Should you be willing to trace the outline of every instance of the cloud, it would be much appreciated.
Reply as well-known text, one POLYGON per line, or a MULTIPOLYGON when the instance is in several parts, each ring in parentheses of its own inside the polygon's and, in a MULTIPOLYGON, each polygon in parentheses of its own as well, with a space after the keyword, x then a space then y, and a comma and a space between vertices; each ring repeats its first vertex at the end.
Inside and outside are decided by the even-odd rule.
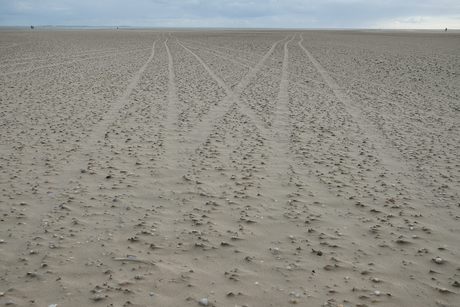
POLYGON ((259 0, 137 0, 133 1, 93 0, 0 0, 0 24, 5 25, 53 24, 68 25, 118 25, 123 24, 133 26, 166 26, 185 27, 189 26, 218 27, 304 27, 365 28, 376 27, 384 23, 389 24, 396 22, 407 24, 417 24, 421 27, 428 26, 429 21, 449 15, 453 23, 460 18, 460 13, 452 15, 455 11, 460 12, 460 1, 446 0, 385 0, 259 0))

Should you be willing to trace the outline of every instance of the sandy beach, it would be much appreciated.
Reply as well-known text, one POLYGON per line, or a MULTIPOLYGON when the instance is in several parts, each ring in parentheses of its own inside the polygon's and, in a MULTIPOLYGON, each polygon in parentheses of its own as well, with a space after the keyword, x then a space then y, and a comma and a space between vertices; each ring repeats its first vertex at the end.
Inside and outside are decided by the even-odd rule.
POLYGON ((23 306, 307 306, 423 306, 460 307, 460 31, 237 30, 123 29, 118 30, 0 30, 0 305, 23 306))

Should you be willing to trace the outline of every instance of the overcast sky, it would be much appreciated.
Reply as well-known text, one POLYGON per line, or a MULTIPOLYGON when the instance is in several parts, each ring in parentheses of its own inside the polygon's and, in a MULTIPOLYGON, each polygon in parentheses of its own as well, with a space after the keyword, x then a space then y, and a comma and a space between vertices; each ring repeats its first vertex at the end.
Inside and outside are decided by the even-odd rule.
POLYGON ((56 25, 120 26, 157 27, 201 27, 302 28, 379 28, 402 29, 437 29, 446 27, 460 29, 460 0, 254 0, 250 1, 236 0, 0 0, 0 26, 56 25))

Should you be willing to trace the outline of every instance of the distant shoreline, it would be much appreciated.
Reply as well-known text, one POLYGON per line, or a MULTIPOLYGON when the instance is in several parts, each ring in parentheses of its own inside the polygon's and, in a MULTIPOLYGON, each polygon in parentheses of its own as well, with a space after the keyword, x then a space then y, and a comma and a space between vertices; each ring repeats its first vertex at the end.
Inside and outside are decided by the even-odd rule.
MULTIPOLYGON (((388 31, 395 32, 393 31, 410 32, 445 32, 445 28, 435 29, 385 29, 363 28, 239 28, 207 27, 199 28, 201 27, 194 28, 172 27, 148 27, 126 26, 76 26, 54 25, 33 25, 35 30, 92 30, 115 29, 155 29, 194 30, 243 30, 274 30, 272 31, 281 30, 313 30, 336 31, 369 31, 384 32, 388 31)), ((28 26, 0 26, 0 29, 31 29, 32 24, 28 26)), ((448 32, 460 32, 460 29, 448 29, 448 32)))

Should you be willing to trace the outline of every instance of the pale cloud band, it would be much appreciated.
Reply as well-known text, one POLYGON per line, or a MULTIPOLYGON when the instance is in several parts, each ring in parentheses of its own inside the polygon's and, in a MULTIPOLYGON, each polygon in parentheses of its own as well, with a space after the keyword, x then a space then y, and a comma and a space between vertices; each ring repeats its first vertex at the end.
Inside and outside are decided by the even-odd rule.
POLYGON ((258 27, 271 28, 378 28, 413 29, 460 28, 460 1, 444 0, 401 1, 391 0, 387 1, 359 0, 255 0, 251 1, 231 0, 141 0, 134 1, 54 0, 0 0, 0 25, 8 26, 33 24, 40 25, 69 25, 112 26, 123 25, 137 27, 258 27))

